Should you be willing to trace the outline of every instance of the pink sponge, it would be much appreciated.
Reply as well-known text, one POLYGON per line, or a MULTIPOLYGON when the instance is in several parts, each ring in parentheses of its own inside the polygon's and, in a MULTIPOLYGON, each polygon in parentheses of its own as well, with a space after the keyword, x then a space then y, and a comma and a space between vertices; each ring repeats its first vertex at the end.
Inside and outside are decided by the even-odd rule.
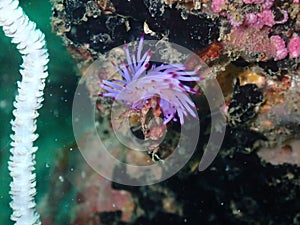
POLYGON ((275 48, 276 50, 276 56, 274 58, 275 61, 284 59, 288 54, 288 51, 286 47, 285 42, 279 35, 274 35, 273 37, 272 35, 270 39, 272 44, 275 48))
POLYGON ((213 12, 217 13, 221 12, 222 8, 226 5, 225 0, 213 0, 212 3, 211 7, 212 7, 213 12))
POLYGON ((300 56, 300 37, 296 36, 298 37, 294 37, 289 41, 288 48, 289 54, 291 58, 296 58, 300 56))

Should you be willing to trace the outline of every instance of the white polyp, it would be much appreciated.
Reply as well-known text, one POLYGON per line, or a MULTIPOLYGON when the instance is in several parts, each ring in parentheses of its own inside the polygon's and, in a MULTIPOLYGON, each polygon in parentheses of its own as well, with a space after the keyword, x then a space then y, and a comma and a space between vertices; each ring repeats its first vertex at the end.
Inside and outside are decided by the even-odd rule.
POLYGON ((10 204, 13 211, 10 219, 14 221, 16 225, 26 225, 41 224, 36 208, 36 204, 34 198, 36 194, 36 176, 34 171, 35 161, 35 153, 38 148, 33 146, 33 142, 39 137, 34 133, 36 129, 36 118, 39 114, 36 110, 40 108, 43 100, 43 90, 45 86, 45 79, 48 75, 47 71, 48 55, 45 44, 44 35, 41 31, 36 29, 36 24, 27 17, 20 6, 18 0, 0 0, 0 23, 6 36, 12 38, 11 42, 17 45, 17 48, 22 56, 23 62, 20 71, 22 78, 21 82, 17 82, 18 88, 18 94, 15 100, 13 114, 15 118, 11 123, 13 132, 11 136, 12 141, 10 150, 11 154, 8 165, 12 181, 10 185, 10 193, 12 200, 10 204))

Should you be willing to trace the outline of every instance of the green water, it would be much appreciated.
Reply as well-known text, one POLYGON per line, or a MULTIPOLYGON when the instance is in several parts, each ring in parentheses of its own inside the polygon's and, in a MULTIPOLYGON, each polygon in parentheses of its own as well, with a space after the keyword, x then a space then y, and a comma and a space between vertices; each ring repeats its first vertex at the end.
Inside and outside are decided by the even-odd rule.
MULTIPOLYGON (((40 29, 45 33, 50 56, 49 69, 49 76, 46 83, 44 107, 40 111, 40 116, 38 119, 38 128, 39 138, 36 144, 39 148, 37 155, 37 187, 38 191, 37 198, 37 203, 45 194, 49 189, 49 173, 53 168, 55 161, 55 157, 59 151, 69 144, 74 142, 71 119, 72 96, 77 82, 75 65, 59 38, 51 31, 51 5, 49 1, 45 0, 31 0, 29 1, 21 1, 20 4, 31 20, 35 21, 40 29)), ((10 200, 9 193, 9 184, 10 180, 7 167, 7 163, 9 156, 9 147, 11 130, 10 121, 12 118, 12 104, 17 90, 16 85, 16 81, 20 79, 18 71, 21 58, 15 48, 15 45, 10 44, 10 39, 6 38, 1 29, 0 36, 0 114, 1 119, 0 142, 0 224, 13 224, 9 219, 11 212, 9 205, 10 200)))

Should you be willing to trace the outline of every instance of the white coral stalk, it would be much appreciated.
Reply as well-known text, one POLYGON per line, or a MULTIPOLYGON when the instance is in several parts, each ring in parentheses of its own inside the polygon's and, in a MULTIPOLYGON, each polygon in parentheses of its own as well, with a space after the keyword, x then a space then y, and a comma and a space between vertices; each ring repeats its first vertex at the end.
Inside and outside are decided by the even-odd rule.
POLYGON ((36 126, 36 118, 39 115, 37 111, 41 106, 43 99, 43 91, 45 84, 45 79, 48 75, 47 71, 48 55, 45 45, 44 35, 41 31, 36 29, 36 24, 28 19, 21 8, 17 0, 0 0, 0 26, 2 26, 6 36, 11 37, 13 43, 17 44, 17 48, 22 55, 23 63, 20 70, 22 77, 22 81, 18 83, 18 94, 14 103, 15 110, 13 112, 15 120, 11 122, 14 133, 11 137, 12 141, 11 146, 11 154, 9 164, 9 168, 12 181, 10 185, 12 201, 10 205, 13 210, 11 218, 18 225, 24 225, 41 224, 36 208, 36 204, 34 199, 36 192, 36 176, 34 171, 35 161, 35 153, 38 149, 32 145, 39 135, 35 134, 36 126))

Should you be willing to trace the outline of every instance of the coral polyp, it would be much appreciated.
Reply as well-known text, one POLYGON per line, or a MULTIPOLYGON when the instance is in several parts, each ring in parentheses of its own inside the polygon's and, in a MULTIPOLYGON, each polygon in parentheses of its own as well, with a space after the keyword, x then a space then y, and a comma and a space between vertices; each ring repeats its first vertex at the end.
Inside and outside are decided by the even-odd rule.
POLYGON ((133 109, 141 110, 149 101, 152 97, 156 96, 160 97, 158 103, 164 115, 164 124, 166 124, 172 120, 175 120, 176 111, 181 125, 184 124, 184 117, 192 116, 192 117, 197 118, 197 114, 195 110, 196 106, 187 93, 196 94, 200 93, 182 82, 196 82, 201 80, 201 79, 197 71, 188 71, 184 64, 164 64, 157 66, 154 63, 150 68, 150 61, 152 53, 149 49, 142 55, 144 37, 142 36, 138 44, 137 54, 130 54, 127 44, 124 44, 124 48, 126 53, 127 64, 123 63, 120 66, 114 65, 117 70, 122 76, 124 80, 103 80, 100 85, 101 88, 106 91, 100 95, 104 97, 111 97, 117 100, 123 101, 133 109))

